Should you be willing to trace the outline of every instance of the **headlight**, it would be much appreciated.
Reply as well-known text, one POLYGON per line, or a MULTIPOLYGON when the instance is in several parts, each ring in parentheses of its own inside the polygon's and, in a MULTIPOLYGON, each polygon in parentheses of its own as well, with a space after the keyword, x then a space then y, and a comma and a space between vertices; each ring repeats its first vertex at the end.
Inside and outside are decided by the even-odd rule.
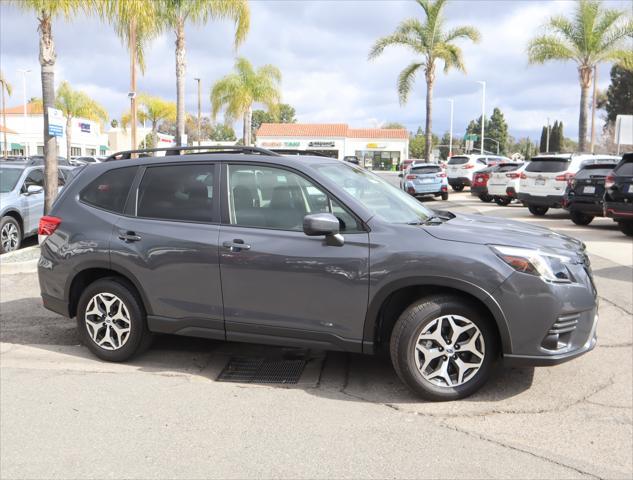
POLYGON ((574 279, 566 264, 572 263, 572 259, 568 257, 538 250, 524 248, 504 246, 491 246, 492 250, 503 260, 510 266, 519 272, 539 276, 548 281, 560 283, 571 283, 574 279))

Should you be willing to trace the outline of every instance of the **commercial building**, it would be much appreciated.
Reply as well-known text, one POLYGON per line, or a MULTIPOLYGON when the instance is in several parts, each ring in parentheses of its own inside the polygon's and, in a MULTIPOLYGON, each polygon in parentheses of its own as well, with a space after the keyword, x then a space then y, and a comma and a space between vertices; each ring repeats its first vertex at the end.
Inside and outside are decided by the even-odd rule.
POLYGON ((276 151, 286 151, 291 150, 306 151, 341 159, 347 156, 354 156, 358 158, 361 164, 367 168, 379 170, 391 170, 409 156, 409 133, 404 129, 351 128, 346 124, 291 124, 263 123, 257 132, 256 139, 256 146, 276 151))
MULTIPOLYGON (((10 154, 15 155, 42 155, 44 142, 43 137, 44 120, 42 104, 38 102, 32 102, 27 104, 25 109, 24 105, 7 108, 5 112, 0 111, 0 123, 6 117, 6 125, 2 125, 13 132, 11 141, 7 140, 10 154)), ((71 122, 71 151, 66 153, 66 126, 64 126, 64 136, 57 138, 58 155, 65 157, 72 156, 84 156, 105 155, 109 151, 107 135, 101 132, 101 126, 96 122, 81 118, 74 118, 71 122)), ((4 141, 1 133, 0 141, 4 141)))

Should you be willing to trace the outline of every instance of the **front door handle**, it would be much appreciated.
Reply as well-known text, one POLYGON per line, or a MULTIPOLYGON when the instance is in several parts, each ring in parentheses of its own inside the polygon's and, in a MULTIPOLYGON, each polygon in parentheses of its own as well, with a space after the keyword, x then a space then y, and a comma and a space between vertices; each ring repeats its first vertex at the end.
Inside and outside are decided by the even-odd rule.
POLYGON ((251 246, 247 244, 245 244, 243 240, 239 239, 235 239, 232 241, 224 241, 222 244, 223 247, 230 250, 232 252, 238 252, 242 250, 250 250, 251 246))
POLYGON ((135 234, 135 232, 131 231, 127 231, 125 232, 120 232, 118 236, 119 239, 129 243, 130 242, 134 242, 139 241, 141 240, 141 236, 135 234))

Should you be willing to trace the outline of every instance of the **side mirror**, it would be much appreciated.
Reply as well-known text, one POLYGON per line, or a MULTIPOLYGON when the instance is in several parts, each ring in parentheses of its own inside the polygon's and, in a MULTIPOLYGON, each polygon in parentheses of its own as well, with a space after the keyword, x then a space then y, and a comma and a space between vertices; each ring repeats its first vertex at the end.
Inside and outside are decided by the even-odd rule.
POLYGON ((340 233, 340 226, 339 221, 335 216, 330 213, 319 213, 306 215, 303 222, 303 231, 308 236, 325 236, 327 244, 333 246, 343 246, 344 242, 344 238, 340 233))
POLYGON ((42 186, 34 185, 28 185, 26 191, 27 195, 31 195, 40 193, 43 191, 43 187, 42 186))
POLYGON ((403 173, 399 173, 398 176, 400 178, 404 177, 403 176, 403 173))

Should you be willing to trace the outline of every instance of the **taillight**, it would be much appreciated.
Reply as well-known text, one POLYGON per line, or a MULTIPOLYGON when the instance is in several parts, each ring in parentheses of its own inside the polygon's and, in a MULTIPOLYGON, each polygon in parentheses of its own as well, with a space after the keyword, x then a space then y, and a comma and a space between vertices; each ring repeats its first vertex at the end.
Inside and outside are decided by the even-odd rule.
POLYGON ((62 221, 60 218, 52 216, 44 216, 40 218, 38 230, 38 235, 48 236, 54 233, 62 221))
POLYGON ((440 178, 443 178, 447 176, 446 173, 445 173, 441 172, 443 173, 438 173, 436 176, 440 178))
POLYGON ((511 179, 524 178, 518 173, 507 173, 506 176, 507 177, 511 179))
POLYGON ((520 176, 521 179, 524 180, 528 178, 526 174, 525 173, 521 173, 520 176))
POLYGON ((415 175, 407 175, 405 178, 408 180, 412 180, 417 178, 417 176, 415 175))
POLYGON ((474 165, 470 164, 466 165, 462 168, 466 169, 470 169, 474 168, 474 165))
POLYGON ((614 186, 615 182, 615 177, 611 172, 605 179, 605 188, 611 188, 614 186))
POLYGON ((556 176, 555 179, 557 181, 564 181, 571 185, 571 183, 573 180, 575 176, 575 174, 567 172, 563 174, 556 176))

